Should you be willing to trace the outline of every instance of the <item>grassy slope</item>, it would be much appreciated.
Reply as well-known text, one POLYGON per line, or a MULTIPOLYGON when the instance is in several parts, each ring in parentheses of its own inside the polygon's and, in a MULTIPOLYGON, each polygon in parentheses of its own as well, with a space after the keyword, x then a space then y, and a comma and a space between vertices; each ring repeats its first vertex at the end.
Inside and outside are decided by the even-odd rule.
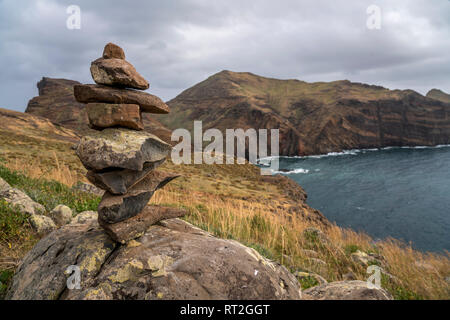
MULTIPOLYGON (((389 240, 376 243, 368 236, 335 226, 326 226, 317 219, 318 215, 301 200, 304 195, 300 188, 290 185, 286 179, 270 178, 261 178, 258 169, 250 165, 219 166, 195 165, 176 166, 168 162, 160 169, 180 173, 184 176, 156 193, 151 202, 188 208, 189 214, 185 219, 221 237, 235 239, 254 248, 264 255, 280 262, 292 270, 305 270, 319 273, 330 281, 342 280, 345 273, 353 272, 358 280, 367 280, 366 268, 352 261, 350 254, 358 249, 382 256, 383 268, 395 278, 384 277, 382 283, 397 299, 440 298, 450 298, 450 292, 445 278, 450 276, 450 264, 449 255, 440 255, 417 252, 405 245, 389 240), (313 226, 323 231, 328 241, 324 242, 306 230, 313 226), (318 265, 304 249, 314 250, 318 258, 326 262, 325 266, 318 265)), ((23 189, 27 194, 50 210, 57 204, 67 204, 77 212, 96 208, 99 198, 75 191, 63 183, 71 184, 83 176, 84 170, 71 148, 72 142, 65 141, 65 137, 46 141, 45 135, 54 136, 49 128, 31 129, 31 133, 8 135, 0 129, 0 155, 3 159, 0 169, 0 176, 13 186, 23 189), (50 177, 64 183, 43 179, 50 177), (67 180, 67 172, 71 172, 71 178, 67 180)), ((33 233, 24 216, 6 204, 0 203, 0 222, 2 232, 0 238, 0 296, 20 259, 39 238, 33 233)), ((303 289, 316 284, 313 279, 302 280, 303 289)))
POLYGON ((450 94, 448 94, 438 89, 433 89, 429 91, 426 96, 429 98, 430 98, 441 101, 446 103, 450 103, 450 94))
MULTIPOLYGON (((201 105, 200 98, 205 101, 205 107, 214 107, 214 100, 218 98, 231 97, 244 100, 254 105, 263 108, 267 104, 279 114, 284 117, 298 117, 293 110, 289 108, 292 104, 301 101, 310 101, 317 105, 324 105, 331 104, 340 99, 356 99, 363 102, 372 100, 387 99, 399 99, 406 94, 414 91, 391 90, 378 86, 374 86, 358 83, 353 83, 347 80, 328 82, 318 82, 312 83, 296 80, 282 80, 258 76, 247 72, 237 72, 223 71, 212 76, 180 94, 180 100, 188 102, 191 97, 195 98, 196 105, 201 105)), ((179 97, 169 102, 172 112, 170 117, 158 117, 159 120, 170 128, 188 128, 192 125, 190 120, 186 122, 187 116, 191 111, 176 102, 179 97)))

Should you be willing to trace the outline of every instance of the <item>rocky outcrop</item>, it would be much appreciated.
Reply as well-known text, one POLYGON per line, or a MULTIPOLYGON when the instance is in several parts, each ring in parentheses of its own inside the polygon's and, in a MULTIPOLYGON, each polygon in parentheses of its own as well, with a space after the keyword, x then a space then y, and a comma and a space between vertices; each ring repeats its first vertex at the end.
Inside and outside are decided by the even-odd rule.
POLYGON ((438 100, 445 103, 450 103, 450 94, 446 93, 441 90, 437 89, 431 89, 426 95, 426 97, 433 99, 438 100))
MULTIPOLYGON (((107 86, 91 84, 83 85, 76 81, 44 77, 37 85, 39 90, 39 96, 35 97, 29 101, 27 108, 25 112, 29 114, 35 115, 49 119, 53 123, 74 130, 79 134, 83 134, 90 131, 88 115, 84 103, 94 102, 99 99, 95 97, 101 96, 104 102, 120 104, 139 104, 144 109, 154 113, 167 113, 169 109, 162 100, 150 94, 133 90, 116 90, 107 86), (82 103, 78 102, 74 96, 74 90, 77 97, 82 103)), ((144 113, 142 119, 144 130, 158 136, 164 141, 170 143, 171 131, 155 119, 154 117, 144 113)))
POLYGON ((264 258, 253 249, 244 246, 236 241, 219 239, 181 220, 175 219, 162 222, 149 228, 142 236, 123 245, 116 243, 98 225, 93 218, 84 224, 71 224, 55 231, 39 242, 26 256, 17 270, 6 298, 21 300, 38 299, 149 299, 218 299, 229 300, 252 299, 301 299, 300 289, 296 278, 284 267, 264 258), (73 264, 80 268, 80 289, 70 290, 66 287, 69 275, 64 272, 73 264))
POLYGON ((307 300, 393 300, 393 297, 386 290, 374 286, 369 288, 367 282, 356 280, 351 281, 333 282, 314 287, 303 291, 303 298, 307 300))
POLYGON ((280 154, 290 156, 320 154, 348 149, 377 148, 389 146, 404 146, 450 144, 450 104, 425 97, 411 90, 390 90, 385 88, 347 81, 338 81, 327 83, 309 83, 297 80, 281 80, 261 77, 250 73, 240 73, 223 71, 186 90, 168 103, 172 111, 170 118, 157 117, 160 121, 172 129, 180 127, 192 129, 194 120, 203 120, 203 130, 218 128, 224 133, 228 128, 280 129, 280 154))

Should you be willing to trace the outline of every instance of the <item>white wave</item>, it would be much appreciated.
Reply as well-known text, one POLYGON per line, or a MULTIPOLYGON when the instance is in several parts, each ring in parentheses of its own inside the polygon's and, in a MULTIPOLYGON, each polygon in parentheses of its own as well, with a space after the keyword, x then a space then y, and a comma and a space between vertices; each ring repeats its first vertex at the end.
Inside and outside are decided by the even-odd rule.
POLYGON ((276 174, 283 174, 287 175, 292 174, 304 174, 309 173, 309 170, 307 169, 299 168, 291 171, 274 171, 271 173, 276 174))
POLYGON ((380 148, 355 149, 345 150, 338 152, 330 152, 326 154, 311 155, 305 156, 274 156, 258 159, 258 161, 270 161, 278 158, 295 159, 307 159, 309 158, 318 159, 326 157, 340 156, 353 155, 357 155, 361 153, 369 152, 373 152, 382 150, 403 149, 433 149, 450 147, 450 144, 441 144, 443 145, 429 146, 392 146, 380 148))

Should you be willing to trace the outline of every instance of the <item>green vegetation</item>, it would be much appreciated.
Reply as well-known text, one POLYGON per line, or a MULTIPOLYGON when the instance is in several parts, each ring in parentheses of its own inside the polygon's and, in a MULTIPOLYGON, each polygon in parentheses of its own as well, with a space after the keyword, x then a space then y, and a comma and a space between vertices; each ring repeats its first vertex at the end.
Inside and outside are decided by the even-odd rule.
POLYGON ((17 188, 23 191, 35 201, 43 205, 47 211, 51 211, 55 207, 60 204, 65 204, 76 212, 80 212, 90 210, 96 210, 100 200, 99 197, 73 189, 59 182, 42 179, 38 179, 30 178, 19 172, 13 171, 2 165, 0 165, 0 176, 13 187, 17 188))
POLYGON ((12 270, 0 270, 0 300, 4 299, 5 293, 6 295, 6 291, 14 273, 12 270))

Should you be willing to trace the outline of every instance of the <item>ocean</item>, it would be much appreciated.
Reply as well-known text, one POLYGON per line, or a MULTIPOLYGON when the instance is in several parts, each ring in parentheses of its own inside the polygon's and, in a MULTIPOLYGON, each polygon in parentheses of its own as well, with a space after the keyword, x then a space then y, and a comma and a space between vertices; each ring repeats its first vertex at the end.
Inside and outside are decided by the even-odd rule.
POLYGON ((330 220, 341 226, 365 232, 377 240, 392 237, 402 240, 418 250, 440 252, 450 249, 450 146, 439 146, 435 147, 411 147, 362 150, 352 150, 325 155, 302 157, 280 157, 280 173, 288 176, 300 184, 308 194, 307 203, 314 208, 318 209, 330 220))

